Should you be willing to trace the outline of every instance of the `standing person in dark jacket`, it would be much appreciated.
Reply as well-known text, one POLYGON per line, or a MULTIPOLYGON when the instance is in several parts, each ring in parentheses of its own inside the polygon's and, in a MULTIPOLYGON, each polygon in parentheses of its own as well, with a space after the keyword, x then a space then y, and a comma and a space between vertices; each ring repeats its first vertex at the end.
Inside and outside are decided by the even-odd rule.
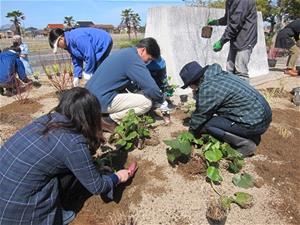
POLYGON ((288 49, 289 51, 289 56, 287 62, 287 67, 283 73, 288 74, 292 76, 296 76, 298 75, 298 71, 296 69, 296 62, 299 56, 300 52, 300 43, 299 39, 300 29, 300 19, 298 19, 290 23, 281 30, 279 32, 276 38, 275 47, 277 48, 281 48, 288 49))
POLYGON ((13 89, 17 88, 21 84, 20 80, 25 83, 29 84, 33 83, 31 82, 33 81, 26 76, 25 68, 22 62, 19 57, 21 51, 20 47, 12 46, 5 51, 0 53, 0 89, 2 95, 4 92, 4 88, 6 89, 7 95, 12 95, 13 89), (15 75, 18 74, 19 80, 15 75))
POLYGON ((32 224, 63 225, 70 223, 76 215, 73 211, 65 211, 65 204, 68 199, 76 201, 88 192, 92 194, 105 194, 108 198, 113 199, 113 191, 117 184, 126 182, 131 174, 127 169, 120 170, 110 175, 103 175, 97 170, 92 158, 96 151, 104 140, 102 134, 100 104, 96 97, 84 88, 76 87, 62 93, 59 104, 47 115, 42 116, 16 133, 1 146, 0 151, 0 225, 32 224))
POLYGON ((249 156, 255 152, 257 146, 260 142, 260 137, 267 129, 272 119, 272 113, 269 105, 262 95, 245 81, 237 76, 234 76, 229 72, 222 71, 221 66, 217 64, 210 65, 203 68, 196 62, 194 61, 185 65, 180 71, 180 75, 184 83, 182 88, 191 87, 196 96, 196 108, 191 117, 189 130, 197 136, 206 133, 210 134, 215 137, 230 144, 245 156, 249 156))
POLYGON ((142 39, 135 47, 122 49, 110 55, 99 67, 92 78, 87 82, 86 86, 98 99, 101 103, 102 107, 102 113, 109 113, 109 117, 105 118, 104 129, 112 133, 117 123, 120 122, 130 109, 134 109, 136 114, 139 115, 146 113, 150 110, 153 102, 163 103, 164 99, 161 91, 155 82, 146 66, 147 63, 154 59, 157 59, 160 55, 160 49, 155 39, 151 38, 142 39), (141 89, 142 93, 131 93, 127 91, 127 88, 131 86, 133 82, 135 84, 141 89))
POLYGON ((57 28, 50 31, 49 38, 49 43, 55 54, 58 47, 67 50, 71 54, 72 62, 74 66, 74 76, 73 85, 78 87, 79 83, 79 79, 83 78, 87 80, 91 77, 98 67, 110 53, 113 44, 111 36, 105 31, 101 29, 95 28, 78 28, 65 31, 61 29, 57 28), (83 72, 83 63, 85 63, 85 67, 83 72))
POLYGON ((208 25, 220 25, 227 26, 223 35, 213 46, 213 50, 216 52, 221 50, 223 46, 226 42, 230 41, 230 48, 227 60, 226 70, 244 78, 247 79, 249 78, 248 71, 248 65, 252 51, 257 42, 257 16, 256 5, 255 0, 227 0, 226 3, 225 16, 217 20, 211 19, 208 20, 208 25))

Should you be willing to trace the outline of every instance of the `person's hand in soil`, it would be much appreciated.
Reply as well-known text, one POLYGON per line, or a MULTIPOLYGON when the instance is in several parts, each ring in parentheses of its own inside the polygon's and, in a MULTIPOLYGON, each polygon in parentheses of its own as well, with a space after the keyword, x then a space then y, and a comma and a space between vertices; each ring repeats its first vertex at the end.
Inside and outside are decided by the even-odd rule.
POLYGON ((117 175, 119 179, 119 183, 124 183, 130 178, 129 174, 129 170, 125 169, 123 169, 118 171, 117 170, 116 175, 117 175))

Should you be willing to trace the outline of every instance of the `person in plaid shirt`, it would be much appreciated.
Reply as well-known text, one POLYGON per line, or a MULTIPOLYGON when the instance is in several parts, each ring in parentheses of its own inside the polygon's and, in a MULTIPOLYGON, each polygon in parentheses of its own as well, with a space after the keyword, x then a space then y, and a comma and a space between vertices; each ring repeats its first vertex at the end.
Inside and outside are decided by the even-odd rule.
POLYGON ((114 187, 119 183, 126 182, 129 177, 129 171, 124 169, 110 175, 103 175, 98 172, 93 162, 92 156, 104 140, 102 135, 100 105, 96 97, 84 88, 77 87, 62 93, 59 104, 48 114, 39 118, 19 131, 2 145, 0 151, 0 225, 29 224, 45 224, 50 225, 68 224, 75 216, 74 212, 63 210, 64 198, 72 193, 77 193, 78 196, 68 196, 75 198, 80 196, 82 188, 92 194, 104 194, 112 200, 114 187))
POLYGON ((183 88, 191 87, 193 91, 196 101, 196 108, 191 117, 189 129, 194 135, 199 136, 202 134, 210 134, 220 140, 227 142, 235 148, 245 156, 252 155, 255 151, 257 146, 260 142, 261 135, 267 130, 272 119, 272 112, 269 105, 263 96, 243 79, 229 72, 223 71, 219 64, 209 65, 203 68, 198 63, 194 61, 187 64, 181 69, 180 74, 184 84, 183 88))

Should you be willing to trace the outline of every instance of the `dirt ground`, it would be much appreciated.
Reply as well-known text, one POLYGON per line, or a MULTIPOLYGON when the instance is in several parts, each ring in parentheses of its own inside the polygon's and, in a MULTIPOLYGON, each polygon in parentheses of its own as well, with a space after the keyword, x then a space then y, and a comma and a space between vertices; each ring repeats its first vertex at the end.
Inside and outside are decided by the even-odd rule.
MULTIPOLYGON (((162 140, 173 138, 177 132, 188 129, 183 124, 183 120, 187 117, 182 108, 173 111, 171 115, 172 123, 168 126, 164 126, 160 120, 156 122, 158 126, 154 130, 155 137, 150 146, 146 146, 143 150, 135 150, 128 153, 127 163, 136 160, 140 166, 133 180, 126 184, 119 186, 114 192, 115 200, 108 202, 99 196, 93 196, 88 199, 71 225, 113 225, 118 224, 161 225, 188 225, 209 224, 205 215, 208 203, 218 197, 206 181, 198 162, 194 160, 187 164, 176 167, 172 167, 168 164, 166 154, 166 146, 162 140)), ((300 186, 300 172, 299 167, 300 151, 300 109, 290 102, 291 95, 288 93, 292 87, 299 86, 300 77, 283 77, 282 80, 266 83, 256 87, 260 89, 284 87, 285 91, 277 92, 269 91, 267 98, 273 108, 273 120, 270 127, 263 137, 255 156, 246 159, 246 165, 243 170, 249 173, 259 180, 261 184, 246 191, 254 196, 255 204, 251 209, 241 209, 235 204, 229 213, 226 224, 230 225, 253 224, 261 225, 266 224, 279 225, 300 224, 300 195, 298 190, 300 186)), ((0 115, 1 119, 0 130, 0 144, 4 143, 13 133, 34 119, 46 113, 56 105, 58 101, 53 88, 47 82, 42 80, 42 86, 31 90, 28 103, 19 104, 14 97, 8 97, 0 96, 0 115)), ((219 192, 230 196, 237 191, 245 191, 236 187, 231 182, 232 176, 225 169, 221 171, 224 180, 221 185, 216 186, 219 192)), ((174 104, 178 103, 178 98, 174 96, 174 104)))

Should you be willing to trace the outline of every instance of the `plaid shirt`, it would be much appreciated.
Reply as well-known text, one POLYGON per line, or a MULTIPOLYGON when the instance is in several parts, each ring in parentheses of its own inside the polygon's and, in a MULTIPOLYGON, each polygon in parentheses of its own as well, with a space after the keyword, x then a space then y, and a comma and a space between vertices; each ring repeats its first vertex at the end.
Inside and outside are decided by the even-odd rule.
MULTIPOLYGON (((107 193, 108 197, 112 198, 113 187, 115 183, 112 176, 102 176, 96 169, 86 143, 86 139, 82 135, 63 129, 57 129, 50 131, 47 135, 43 136, 41 132, 45 127, 45 123, 47 120, 47 116, 43 116, 38 119, 18 132, 7 141, 0 149, 0 225, 29 224, 62 224, 62 217, 58 218, 61 213, 59 206, 59 195, 58 188, 59 184, 57 176, 60 174, 73 173, 80 182, 93 194, 107 193)), ((66 118, 55 112, 52 119, 60 121, 66 121, 66 118)))
POLYGON ((194 131, 198 128, 203 127, 206 122, 212 118, 214 114, 224 117, 235 122, 241 126, 247 128, 252 129, 253 131, 267 128, 272 119, 272 112, 270 106, 261 94, 245 81, 233 74, 224 71, 223 72, 219 64, 213 64, 206 69, 203 80, 200 83, 196 95, 196 111, 192 114, 190 122, 190 131, 194 131))

